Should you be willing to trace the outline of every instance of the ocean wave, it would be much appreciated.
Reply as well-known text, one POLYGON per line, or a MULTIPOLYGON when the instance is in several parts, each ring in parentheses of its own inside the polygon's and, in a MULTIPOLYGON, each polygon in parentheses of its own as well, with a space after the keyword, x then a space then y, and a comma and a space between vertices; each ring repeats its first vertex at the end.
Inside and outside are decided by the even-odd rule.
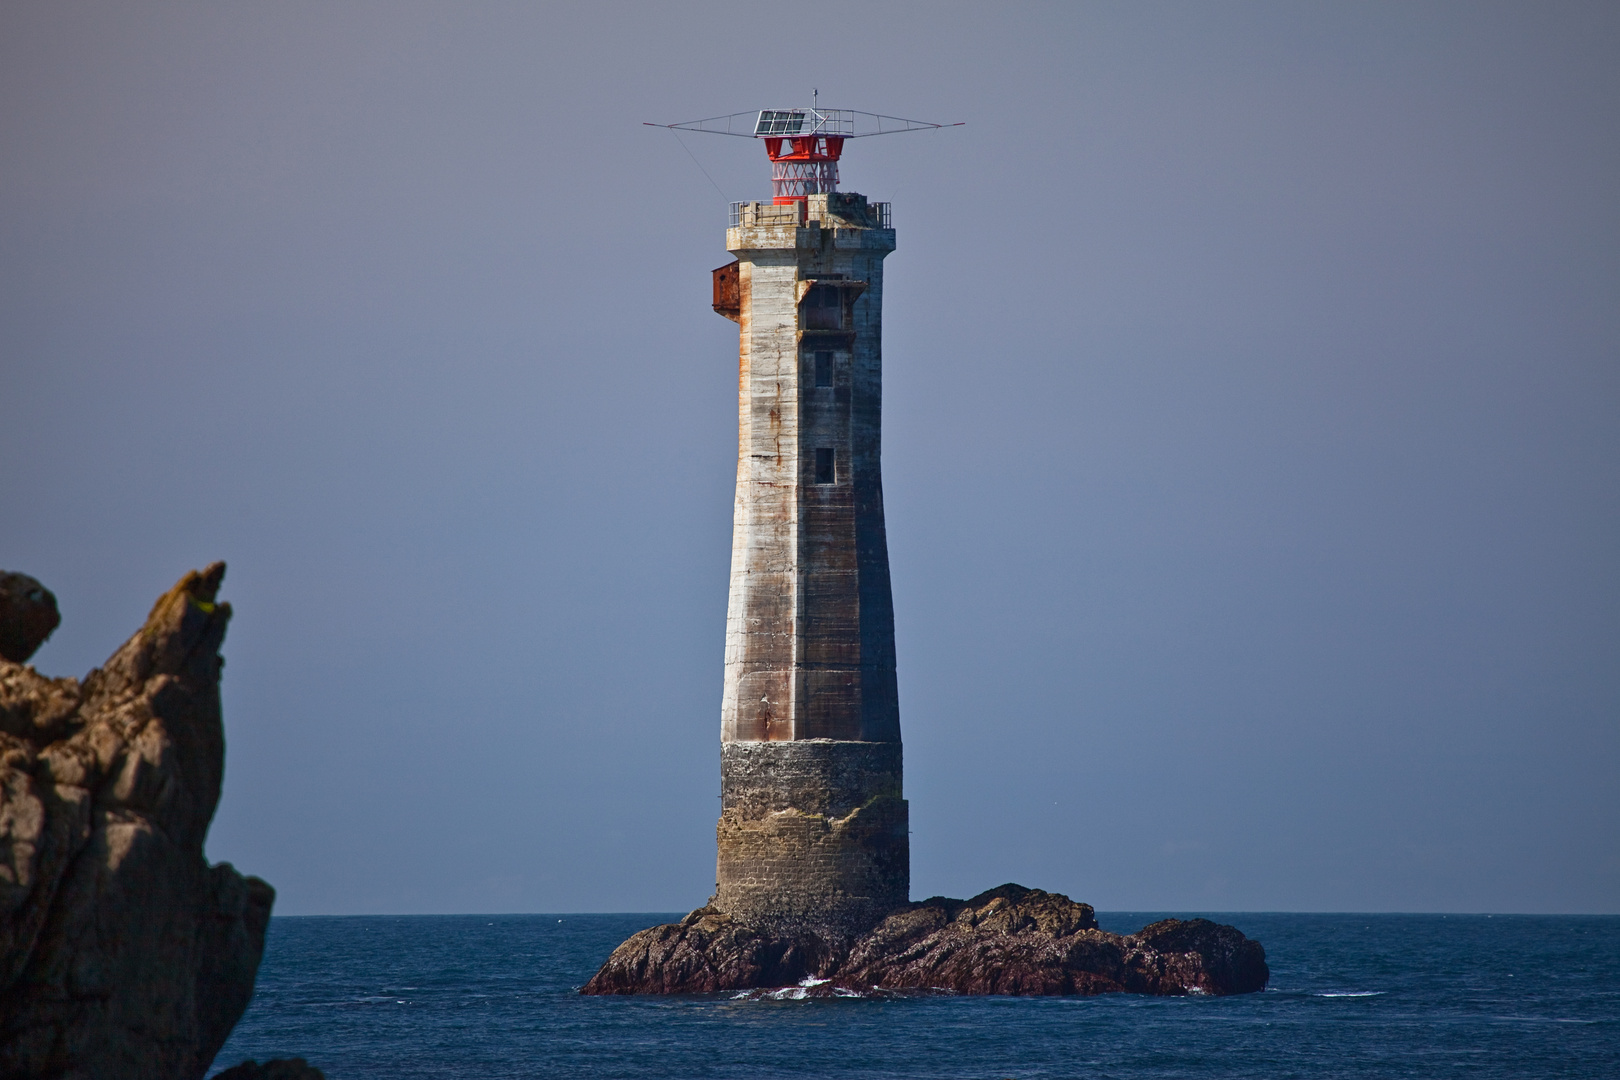
POLYGON ((905 997, 934 996, 950 992, 934 989, 890 990, 874 986, 862 991, 832 984, 830 979, 811 977, 801 980, 798 985, 769 989, 754 989, 738 991, 731 995, 730 1001, 788 1001, 842 999, 885 999, 905 997))
POLYGON ((1385 991, 1326 991, 1315 993, 1311 996, 1330 998, 1358 998, 1376 996, 1380 996, 1386 993, 1385 991))
POLYGON ((846 998, 859 998, 863 996, 860 992, 841 987, 829 986, 831 980, 809 976, 800 981, 798 985, 773 989, 760 989, 740 991, 733 995, 731 1000, 763 1000, 784 1001, 831 997, 846 998))

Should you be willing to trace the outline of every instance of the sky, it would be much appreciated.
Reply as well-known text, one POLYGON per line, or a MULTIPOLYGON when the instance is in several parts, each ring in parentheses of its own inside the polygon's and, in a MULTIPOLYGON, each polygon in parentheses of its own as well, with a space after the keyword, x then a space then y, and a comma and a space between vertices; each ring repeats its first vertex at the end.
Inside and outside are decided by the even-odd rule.
POLYGON ((758 143, 643 127, 751 109, 820 103, 966 126, 850 143, 842 187, 892 202, 899 249, 886 261, 884 471, 916 897, 966 896, 1006 881, 1063 892, 1105 910, 1620 912, 1620 7, 1603 3, 661 4, 2 2, 0 46, 0 567, 36 575, 57 593, 64 623, 32 661, 49 675, 84 675, 138 627, 152 601, 188 569, 227 560, 226 787, 207 852, 277 886, 279 914, 689 910, 712 892, 720 698, 736 438, 736 325, 711 312, 709 270, 723 263, 726 202, 769 197, 768 164, 758 143))

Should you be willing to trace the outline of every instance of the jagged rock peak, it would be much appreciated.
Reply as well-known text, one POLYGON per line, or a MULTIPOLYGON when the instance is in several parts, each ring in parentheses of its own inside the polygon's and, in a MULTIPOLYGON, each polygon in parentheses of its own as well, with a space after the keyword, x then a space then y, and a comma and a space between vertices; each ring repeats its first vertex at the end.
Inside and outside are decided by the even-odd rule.
POLYGON ((0 1076, 118 1077, 122 1080, 200 1080, 250 999, 274 894, 267 883, 205 860, 202 846, 220 795, 225 745, 218 683, 224 661, 218 653, 232 610, 216 598, 226 566, 219 562, 184 577, 156 602, 144 625, 85 681, 48 678, 15 662, 0 660, 0 1076))
POLYGON ((54 594, 36 579, 21 573, 0 571, 0 659, 24 664, 59 625, 60 618, 54 594))

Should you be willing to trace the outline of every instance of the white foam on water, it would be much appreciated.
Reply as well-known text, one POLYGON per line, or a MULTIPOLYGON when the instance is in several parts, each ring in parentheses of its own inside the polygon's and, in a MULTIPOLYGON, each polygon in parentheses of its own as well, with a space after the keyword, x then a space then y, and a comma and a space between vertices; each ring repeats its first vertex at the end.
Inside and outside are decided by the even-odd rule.
MULTIPOLYGON (((798 985, 771 990, 745 990, 734 993, 730 1000, 762 1000, 789 1001, 806 1000, 813 997, 829 997, 829 992, 811 993, 817 988, 825 985, 832 980, 810 976, 802 980, 798 985)), ((831 987, 830 996, 841 998, 862 998, 866 996, 861 992, 841 987, 831 987)))
POLYGON ((1343 991, 1341 992, 1319 992, 1313 995, 1328 998, 1356 998, 1378 996, 1387 993, 1383 991, 1343 991))

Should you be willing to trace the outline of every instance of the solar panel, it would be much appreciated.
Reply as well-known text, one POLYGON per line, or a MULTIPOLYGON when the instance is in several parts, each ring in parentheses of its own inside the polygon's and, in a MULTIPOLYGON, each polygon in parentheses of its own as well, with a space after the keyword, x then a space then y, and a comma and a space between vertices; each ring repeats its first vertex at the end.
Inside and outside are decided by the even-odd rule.
POLYGON ((806 127, 807 110, 762 110, 759 114, 754 133, 756 137, 771 137, 798 136, 806 127))

